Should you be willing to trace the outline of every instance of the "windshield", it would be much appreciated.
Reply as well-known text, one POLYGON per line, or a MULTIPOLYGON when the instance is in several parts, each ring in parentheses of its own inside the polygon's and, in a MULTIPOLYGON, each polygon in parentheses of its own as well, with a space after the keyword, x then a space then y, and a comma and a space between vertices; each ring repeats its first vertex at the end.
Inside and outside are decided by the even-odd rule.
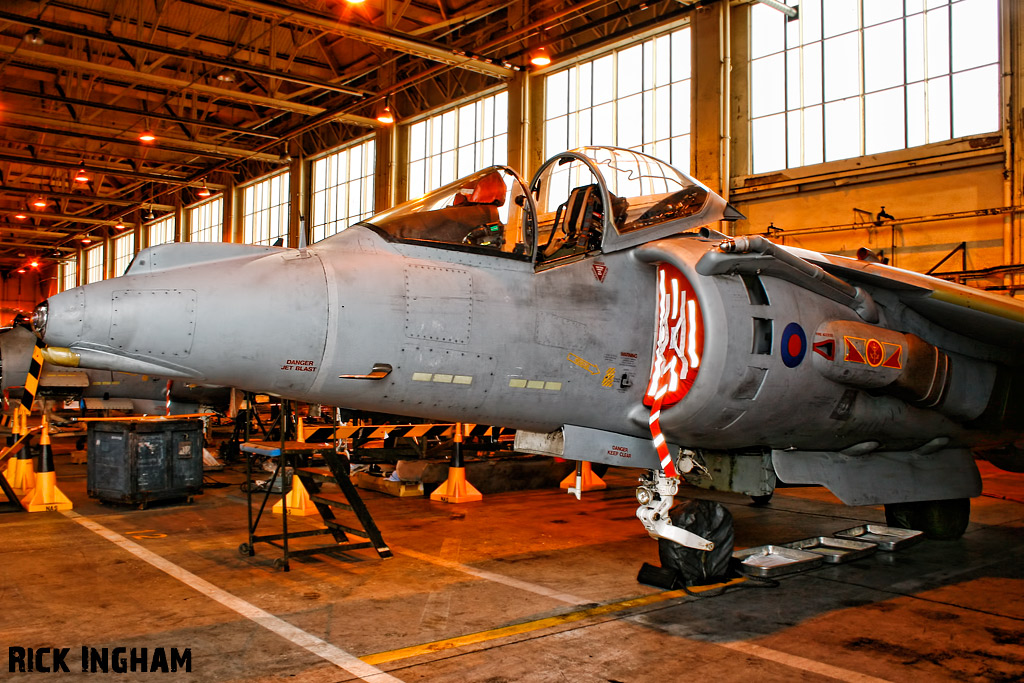
POLYGON ((529 258, 532 249, 533 228, 524 185, 517 175, 508 167, 492 166, 414 200, 409 201, 362 221, 396 240, 479 247, 499 253, 529 258))
POLYGON ((586 147, 576 150, 593 161, 602 175, 618 209, 614 216, 614 225, 620 234, 693 215, 702 210, 709 197, 709 189, 668 164, 647 155, 622 149, 599 147, 586 147))

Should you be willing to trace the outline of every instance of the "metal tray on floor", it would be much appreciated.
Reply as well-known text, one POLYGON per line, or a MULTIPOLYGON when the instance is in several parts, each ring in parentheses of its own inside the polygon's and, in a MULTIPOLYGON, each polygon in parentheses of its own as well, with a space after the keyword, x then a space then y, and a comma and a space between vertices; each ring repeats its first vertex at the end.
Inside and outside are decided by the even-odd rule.
POLYGON ((876 544, 880 550, 890 552, 904 548, 923 539, 925 534, 921 531, 872 524, 867 524, 836 532, 832 535, 839 538, 868 542, 876 544))
POLYGON ((738 570, 743 574, 760 578, 774 578, 788 574, 811 569, 821 565, 824 559, 822 555, 815 553, 797 549, 774 545, 765 545, 733 552, 733 558, 738 561, 738 570))
POLYGON ((824 536, 820 536, 784 544, 783 547, 791 548, 820 554, 826 563, 837 564, 848 562, 867 556, 875 552, 878 547, 876 543, 859 540, 854 540, 824 536))

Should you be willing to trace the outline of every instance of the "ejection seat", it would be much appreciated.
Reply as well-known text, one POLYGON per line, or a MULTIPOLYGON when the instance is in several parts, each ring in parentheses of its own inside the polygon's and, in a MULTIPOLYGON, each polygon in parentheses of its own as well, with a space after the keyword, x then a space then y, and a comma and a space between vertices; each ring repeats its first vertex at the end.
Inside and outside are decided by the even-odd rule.
POLYGON ((593 249, 599 247, 603 212, 599 187, 596 183, 585 186, 577 187, 572 190, 567 201, 557 208, 553 225, 547 241, 541 251, 542 260, 549 260, 557 254, 562 255, 593 249))

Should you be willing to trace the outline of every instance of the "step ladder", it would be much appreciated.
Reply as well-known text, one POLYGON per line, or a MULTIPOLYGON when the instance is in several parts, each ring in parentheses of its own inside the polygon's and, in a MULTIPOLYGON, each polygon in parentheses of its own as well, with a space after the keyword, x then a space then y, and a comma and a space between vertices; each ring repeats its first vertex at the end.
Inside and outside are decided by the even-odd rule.
POLYGON ((328 467, 299 467, 293 470, 308 492, 327 528, 334 537, 338 545, 330 548, 343 551, 370 548, 375 550, 382 559, 392 557, 392 552, 384 541, 375 522, 351 480, 348 462, 331 448, 320 453, 328 467), (340 523, 335 514, 335 510, 342 510, 353 514, 360 524, 359 528, 340 523), (341 490, 340 494, 317 492, 319 483, 335 483, 341 490), (352 541, 350 535, 366 539, 361 541, 352 541))

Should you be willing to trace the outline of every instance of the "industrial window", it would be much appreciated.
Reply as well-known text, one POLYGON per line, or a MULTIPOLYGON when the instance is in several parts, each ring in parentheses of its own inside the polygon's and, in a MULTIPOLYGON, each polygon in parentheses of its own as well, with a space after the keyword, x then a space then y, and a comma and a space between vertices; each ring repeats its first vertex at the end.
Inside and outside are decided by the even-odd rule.
POLYGON ((311 241, 315 242, 337 233, 373 213, 374 203, 375 143, 373 139, 366 141, 312 161, 311 218, 311 241))
POLYGON ((104 280, 104 248, 102 244, 83 250, 84 264, 84 279, 83 284, 88 284, 104 280))
POLYGON ((214 198, 195 205, 188 208, 189 242, 222 242, 223 220, 223 196, 218 196, 214 198))
POLYGON ((114 255, 113 264, 113 273, 115 277, 123 275, 134 256, 135 246, 135 236, 133 232, 129 232, 118 237, 112 241, 114 255))
POLYGON ((566 150, 589 145, 614 146, 645 152, 687 172, 690 168, 691 52, 690 28, 683 28, 547 76, 545 80, 545 158, 566 150))
POLYGON ((171 214, 159 220, 147 224, 148 238, 148 246, 155 246, 167 243, 174 242, 175 236, 175 216, 171 214))
POLYGON ((60 277, 61 291, 72 289, 78 285, 77 281, 78 271, 78 257, 73 257, 61 262, 60 267, 60 277))
POLYGON ((503 165, 507 163, 508 97, 505 91, 431 117, 410 126, 409 132, 410 156, 408 198, 418 198, 431 191, 491 165, 503 165))
POLYGON ((750 112, 753 173, 760 173, 918 146, 1000 129, 998 0, 787 0, 788 5, 799 6, 799 17, 791 22, 780 12, 764 4, 751 5, 750 40, 750 112))
POLYGON ((245 243, 271 245, 279 239, 286 243, 289 223, 289 173, 282 172, 247 186, 243 188, 242 203, 243 239, 245 243))

